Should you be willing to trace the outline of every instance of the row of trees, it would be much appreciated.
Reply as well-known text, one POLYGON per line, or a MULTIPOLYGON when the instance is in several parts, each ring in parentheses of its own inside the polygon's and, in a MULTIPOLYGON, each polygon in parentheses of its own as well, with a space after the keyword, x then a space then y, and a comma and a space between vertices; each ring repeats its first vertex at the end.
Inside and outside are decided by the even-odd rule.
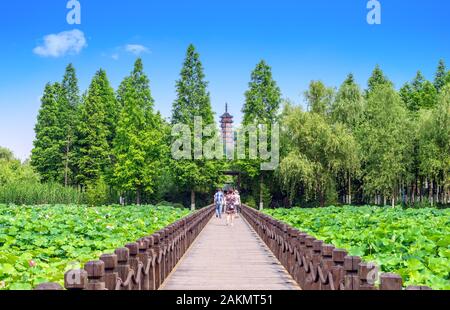
MULTIPOLYGON (((124 79, 116 92, 111 87, 105 71, 101 69, 96 73, 87 91, 80 97, 74 66, 68 65, 62 83, 46 84, 36 127, 36 137, 31 159, 31 163, 42 177, 43 182, 57 181, 68 186, 78 187, 82 191, 93 191, 104 197, 103 191, 116 192, 136 200, 137 205, 144 201, 164 199, 168 191, 191 191, 193 207, 195 203, 195 191, 208 191, 216 185, 218 179, 217 164, 205 161, 173 161, 170 154, 171 134, 171 126, 154 108, 154 100, 151 93, 149 80, 143 69, 142 59, 138 59, 131 74, 124 79)), ((215 123, 201 62, 194 46, 190 45, 181 71, 181 75, 176 85, 177 97, 173 105, 172 123, 180 123, 193 125, 194 116, 202 115, 205 125, 215 123)))
POLYGON ((426 80, 419 71, 413 81, 404 85, 398 93, 394 86, 377 65, 368 83, 368 88, 363 92, 350 74, 337 91, 318 81, 313 81, 305 95, 309 109, 306 113, 300 108, 288 104, 281 115, 284 125, 284 155, 278 175, 284 189, 288 194, 292 204, 297 197, 303 197, 307 200, 318 201, 322 205, 339 201, 343 203, 356 203, 395 204, 400 202, 414 204, 419 202, 436 203, 449 203, 450 195, 450 76, 441 60, 433 83, 426 80))
POLYGON ((242 189, 247 201, 258 201, 264 205, 310 203, 323 205, 327 203, 381 203, 404 201, 413 203, 427 199, 431 202, 445 202, 449 200, 450 140, 450 76, 443 61, 440 62, 434 82, 427 81, 420 72, 413 81, 396 91, 393 84, 377 66, 369 80, 367 90, 362 90, 350 74, 338 89, 328 87, 320 81, 312 81, 304 96, 308 107, 307 111, 282 98, 281 92, 273 78, 270 66, 261 60, 252 73, 243 108, 243 125, 281 123, 281 165, 275 172, 260 170, 261 160, 237 160, 232 162, 202 159, 188 160, 173 160, 170 148, 175 138, 170 133, 174 124, 188 124, 194 137, 194 117, 201 116, 205 126, 215 123, 203 67, 194 46, 189 45, 176 88, 177 97, 173 104, 172 117, 168 122, 155 110, 149 80, 143 70, 142 60, 138 59, 131 74, 122 81, 116 92, 111 88, 105 70, 98 70, 87 91, 80 97, 75 71, 72 65, 68 66, 62 82, 46 85, 36 127, 36 137, 31 162, 44 182, 55 181, 70 187, 75 187, 101 197, 116 192, 136 202, 162 200, 190 201, 192 208, 199 197, 195 193, 206 194, 223 181, 221 171, 231 169, 242 171, 242 189))

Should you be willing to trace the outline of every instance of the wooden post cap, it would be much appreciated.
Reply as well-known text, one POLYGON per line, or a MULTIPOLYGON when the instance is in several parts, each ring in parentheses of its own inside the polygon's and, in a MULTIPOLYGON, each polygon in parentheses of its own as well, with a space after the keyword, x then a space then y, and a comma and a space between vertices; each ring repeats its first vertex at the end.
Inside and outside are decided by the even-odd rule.
POLYGON ((118 262, 118 258, 116 254, 103 254, 102 256, 101 254, 100 260, 102 260, 104 262, 105 266, 105 270, 115 269, 117 266, 118 262))
POLYGON ((97 261, 91 261, 85 264, 84 268, 87 272, 88 276, 88 278, 100 278, 104 276, 105 272, 105 264, 103 261, 99 260, 97 261))
POLYGON ((118 262, 120 263, 127 262, 129 258, 129 249, 127 248, 119 248, 115 250, 115 254, 117 255, 118 262))
POLYGON ((307 236, 305 239, 305 243, 307 247, 312 247, 313 245, 313 243, 316 239, 315 238, 311 236, 307 236))
POLYGON ((332 258, 334 262, 339 263, 344 263, 344 259, 347 254, 347 251, 342 249, 334 249, 332 253, 332 258))
POLYGON ((124 246, 129 249, 129 252, 130 256, 134 256, 138 254, 139 252, 139 248, 138 243, 129 243, 124 246))
POLYGON ((322 248, 323 241, 321 240, 314 240, 313 243, 313 250, 316 252, 321 252, 322 248))
POLYGON ((323 245, 322 246, 322 255, 325 256, 332 257, 332 253, 335 248, 333 245, 325 244, 323 245))
POLYGON ((381 282, 380 286, 380 290, 402 290, 402 278, 398 274, 390 273, 382 273, 380 277, 380 282, 381 282))
POLYGON ((358 271, 359 267, 359 265, 361 262, 361 258, 357 256, 345 256, 344 259, 344 270, 347 271, 358 271))

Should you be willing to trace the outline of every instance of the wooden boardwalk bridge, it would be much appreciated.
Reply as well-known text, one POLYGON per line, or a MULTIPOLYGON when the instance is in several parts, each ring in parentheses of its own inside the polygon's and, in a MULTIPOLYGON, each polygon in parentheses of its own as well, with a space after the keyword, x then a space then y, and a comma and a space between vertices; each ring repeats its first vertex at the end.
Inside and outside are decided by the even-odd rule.
POLYGON ((227 226, 224 219, 213 218, 204 229, 161 288, 165 290, 287 290, 300 289, 298 285, 255 232, 243 218, 238 215, 233 226, 227 226))
MULTIPOLYGON (((384 273, 379 274, 379 286, 372 278, 378 273, 374 265, 363 262, 360 257, 348 255, 344 249, 338 249, 271 217, 244 205, 233 226, 226 226, 225 221, 214 217, 215 211, 213 205, 197 211, 154 233, 115 250, 114 253, 101 255, 99 260, 87 262, 83 269, 67 271, 64 280, 64 288, 68 290, 301 290, 403 290, 402 279, 398 274, 384 273)), ((63 287, 56 283, 44 283, 36 287, 37 290, 61 290, 63 287)), ((420 286, 409 286, 409 290, 426 290, 431 288, 420 286)))

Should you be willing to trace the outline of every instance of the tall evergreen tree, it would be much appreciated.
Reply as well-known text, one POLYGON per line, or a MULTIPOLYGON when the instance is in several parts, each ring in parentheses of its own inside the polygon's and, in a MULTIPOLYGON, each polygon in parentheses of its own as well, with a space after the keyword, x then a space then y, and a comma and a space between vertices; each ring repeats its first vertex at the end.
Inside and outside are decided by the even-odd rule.
POLYGON ((249 84, 249 88, 245 94, 245 102, 242 111, 244 115, 244 124, 268 124, 277 121, 279 109, 281 102, 281 92, 275 80, 273 79, 271 67, 262 59, 256 66, 251 75, 251 80, 249 84))
POLYGON ((442 88, 443 88, 447 81, 446 82, 447 75, 447 71, 446 67, 445 62, 442 58, 439 62, 438 67, 436 72, 434 81, 434 85, 438 93, 439 92, 440 92, 442 88))
POLYGON ((368 88, 366 92, 366 97, 371 92, 378 86, 385 85, 392 87, 393 87, 393 83, 386 77, 384 73, 381 69, 379 65, 376 65, 375 69, 373 71, 371 76, 368 81, 368 88))
POLYGON ((76 179, 77 183, 85 186, 90 183, 92 184, 100 179, 111 167, 111 150, 117 118, 117 106, 114 92, 110 85, 104 70, 99 70, 95 75, 91 83, 80 109, 76 130, 77 137, 74 150, 78 172, 76 179))
POLYGON ((63 162, 64 160, 64 183, 66 187, 72 182, 74 166, 72 159, 73 153, 72 147, 75 139, 75 128, 76 114, 80 101, 78 82, 75 69, 73 65, 69 64, 66 68, 63 80, 61 84, 61 89, 59 107, 59 115, 60 125, 64 133, 64 138, 61 142, 61 148, 64 155, 63 162))
MULTIPOLYGON (((264 125, 269 126, 279 121, 279 110, 281 102, 281 91, 273 77, 271 67, 262 59, 256 66, 251 75, 251 79, 249 83, 249 88, 245 94, 245 102, 242 111, 243 115, 243 125, 248 126, 252 125, 257 126, 264 125)), ((269 200, 264 198, 268 186, 264 181, 264 176, 271 172, 262 172, 260 166, 262 160, 247 159, 239 161, 239 168, 246 173, 249 182, 253 183, 253 192, 258 192, 256 189, 258 177, 259 177, 259 200, 260 208, 264 208, 264 200, 269 200)), ((271 136, 270 131, 268 136, 271 136)))
MULTIPOLYGON (((180 75, 180 79, 176 83, 176 87, 177 97, 173 104, 171 124, 178 124, 189 125, 193 138, 194 128, 194 117, 201 117, 204 126, 214 125, 214 115, 211 108, 210 95, 207 89, 208 84, 205 80, 205 76, 199 53, 196 50, 193 44, 189 45, 180 75)), ((176 172, 177 183, 185 190, 191 191, 191 208, 195 210, 195 193, 210 190, 215 184, 219 178, 217 164, 215 161, 203 159, 185 160, 175 160, 172 162, 174 171, 176 172)), ((217 132, 213 132, 210 137, 203 137, 202 144, 208 139, 217 134, 217 132)))
POLYGON ((119 88, 117 98, 122 108, 119 116, 114 143, 114 154, 115 160, 113 180, 116 186, 122 191, 134 191, 136 194, 136 203, 141 204, 143 193, 151 194, 154 190, 155 186, 155 181, 157 178, 163 149, 167 147, 162 143, 163 135, 159 127, 160 121, 154 114, 153 109, 154 101, 152 97, 149 84, 149 80, 143 70, 142 59, 138 59, 135 63, 134 68, 130 76, 124 79, 119 88))
POLYGON ((419 70, 411 83, 407 83, 400 89, 400 94, 407 108, 411 111, 416 112, 421 109, 425 108, 426 109, 432 108, 436 104, 437 96, 437 92, 433 84, 425 79, 422 73, 419 70))
POLYGON ((58 98, 60 90, 60 85, 56 83, 55 85, 47 84, 45 87, 44 93, 41 99, 41 107, 39 112, 35 129, 36 137, 34 143, 34 147, 32 151, 31 164, 41 176, 42 180, 45 182, 51 181, 58 182, 61 180, 61 173, 63 170, 63 153, 60 148, 61 142, 64 136, 64 132, 62 131, 60 126, 58 98))

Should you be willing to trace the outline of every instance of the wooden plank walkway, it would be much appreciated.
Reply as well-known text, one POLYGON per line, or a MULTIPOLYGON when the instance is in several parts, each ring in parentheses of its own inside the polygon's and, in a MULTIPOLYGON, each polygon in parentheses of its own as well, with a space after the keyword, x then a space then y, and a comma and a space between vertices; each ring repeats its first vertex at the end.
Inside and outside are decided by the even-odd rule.
POLYGON ((226 225, 225 219, 219 219, 213 218, 208 224, 172 273, 167 279, 160 289, 165 290, 299 290, 300 288, 256 233, 241 216, 237 217, 233 227, 226 225))

